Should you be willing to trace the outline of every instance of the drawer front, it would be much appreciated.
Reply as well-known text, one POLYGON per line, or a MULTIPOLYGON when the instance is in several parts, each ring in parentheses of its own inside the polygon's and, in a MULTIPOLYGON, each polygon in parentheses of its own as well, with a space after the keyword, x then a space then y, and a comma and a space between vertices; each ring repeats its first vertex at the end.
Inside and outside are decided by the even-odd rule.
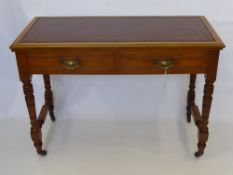
POLYGON ((27 56, 29 72, 32 73, 37 73, 42 74, 40 73, 59 74, 99 74, 97 73, 104 74, 113 71, 115 66, 115 61, 113 55, 109 54, 87 54, 89 53, 83 54, 84 53, 80 54, 57 54, 53 55, 45 54, 31 54, 27 56))
POLYGON ((123 73, 132 73, 157 74, 172 73, 170 74, 177 73, 203 73, 205 72, 207 67, 207 63, 208 53, 200 52, 188 53, 190 52, 167 52, 169 53, 161 52, 144 53, 140 52, 136 53, 136 55, 134 51, 134 53, 123 53, 119 55, 119 59, 118 64, 120 68, 120 72, 123 73))
POLYGON ((92 52, 91 50, 88 52, 75 52, 69 53, 67 52, 63 53, 59 52, 55 53, 31 53, 27 55, 29 73, 38 74, 108 74, 162 74, 166 73, 171 74, 176 74, 205 73, 207 69, 207 60, 211 57, 210 53, 206 50, 196 50, 160 49, 137 49, 139 50, 131 49, 117 49, 107 53, 103 52, 92 52))

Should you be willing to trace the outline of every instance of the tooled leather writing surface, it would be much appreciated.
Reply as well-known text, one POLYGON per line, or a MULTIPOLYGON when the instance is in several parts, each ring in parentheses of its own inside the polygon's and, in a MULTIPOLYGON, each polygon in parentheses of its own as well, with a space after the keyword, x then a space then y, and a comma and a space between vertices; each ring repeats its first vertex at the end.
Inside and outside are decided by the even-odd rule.
POLYGON ((170 41, 179 42, 212 41, 214 40, 208 30, 199 17, 129 17, 80 17, 76 18, 70 17, 57 18, 55 17, 51 18, 41 17, 37 21, 30 30, 24 37, 21 42, 25 43, 70 42, 140 42, 163 42, 170 41))

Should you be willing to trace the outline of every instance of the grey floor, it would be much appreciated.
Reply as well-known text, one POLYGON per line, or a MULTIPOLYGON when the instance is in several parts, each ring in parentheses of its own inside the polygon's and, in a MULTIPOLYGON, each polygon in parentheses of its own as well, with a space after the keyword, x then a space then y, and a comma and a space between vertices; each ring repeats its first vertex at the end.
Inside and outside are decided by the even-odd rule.
POLYGON ((21 119, 1 119, 0 124, 0 137, 1 141, 0 160, 0 174, 15 175, 15 174, 32 175, 42 174, 55 175, 63 174, 76 175, 140 175, 153 175, 184 174, 213 175, 217 174, 232 175, 233 171, 233 141, 232 137, 233 129, 232 125, 233 121, 222 122, 213 121, 210 126, 210 137, 206 151, 204 156, 198 159, 194 158, 193 153, 196 149, 196 130, 193 123, 188 125, 183 119, 177 120, 171 120, 165 119, 146 121, 110 121, 102 120, 94 121, 90 120, 66 119, 58 119, 54 124, 48 119, 43 129, 45 147, 48 151, 48 155, 45 157, 38 156, 33 148, 29 133, 29 124, 27 120, 21 119))

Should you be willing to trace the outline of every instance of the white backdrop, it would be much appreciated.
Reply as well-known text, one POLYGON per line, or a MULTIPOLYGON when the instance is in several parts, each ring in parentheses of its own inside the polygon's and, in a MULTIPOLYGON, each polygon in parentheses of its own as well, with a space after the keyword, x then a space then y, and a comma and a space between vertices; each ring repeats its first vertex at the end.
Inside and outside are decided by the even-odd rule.
MULTIPOLYGON (((233 7, 232 0, 112 0, 0 0, 0 133, 1 146, 0 155, 0 174, 36 174, 67 174, 74 175, 78 174, 89 175, 97 174, 106 175, 132 174, 136 175, 173 174, 217 174, 232 175, 233 141, 230 137, 233 132, 233 108, 232 104, 233 98, 233 7), (192 154, 196 148, 197 139, 194 124, 189 125, 185 123, 186 96, 189 79, 188 75, 166 75, 166 89, 164 89, 164 76, 155 75, 139 76, 124 75, 118 76, 109 75, 105 76, 52 76, 52 80, 55 97, 55 114, 58 120, 52 125, 48 120, 43 128, 43 138, 44 146, 48 151, 47 157, 36 156, 29 134, 30 125, 22 90, 22 85, 18 77, 15 56, 8 47, 29 21, 35 16, 62 16, 94 16, 115 15, 119 16, 144 15, 205 15, 224 41, 226 46, 221 55, 211 114, 210 129, 211 136, 204 156, 200 159, 194 159, 192 154)), ((33 81, 38 111, 43 103, 43 82, 40 76, 34 76, 33 81)), ((197 102, 200 107, 203 89, 203 75, 199 75, 197 85, 197 102)))
MULTIPOLYGON (((233 117, 232 98, 233 100, 233 33, 233 3, 229 0, 197 0, 193 1, 181 0, 169 0, 165 1, 159 0, 91 0, 80 1, 74 0, 52 0, 48 1, 42 0, 0 0, 0 78, 1 82, 0 91, 0 118, 23 118, 27 117, 26 108, 22 91, 21 84, 19 81, 15 58, 14 54, 10 52, 9 46, 14 39, 34 16, 56 16, 65 15, 78 16, 131 15, 205 15, 209 20, 224 41, 227 47, 221 54, 218 76, 215 86, 215 91, 213 105, 211 114, 214 119, 229 119, 233 117)), ((86 119, 96 119, 100 118, 106 120, 117 119, 134 120, 136 119, 141 120, 158 117, 176 117, 185 118, 186 95, 188 84, 188 75, 179 76, 175 75, 170 75, 166 77, 166 90, 163 85, 164 77, 156 75, 140 76, 83 76, 52 76, 52 80, 55 97, 55 112, 58 117, 65 118, 74 117, 86 119)), ((43 104, 43 83, 40 76, 34 76, 33 79, 38 108, 43 104)), ((203 75, 200 75, 197 84, 198 103, 200 106, 203 88, 203 75)))

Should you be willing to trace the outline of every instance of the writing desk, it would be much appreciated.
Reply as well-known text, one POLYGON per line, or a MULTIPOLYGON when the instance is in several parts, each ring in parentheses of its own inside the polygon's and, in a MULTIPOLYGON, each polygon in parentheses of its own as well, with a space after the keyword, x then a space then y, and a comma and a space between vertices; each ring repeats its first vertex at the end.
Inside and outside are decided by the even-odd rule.
POLYGON ((23 84, 23 89, 30 118, 31 128, 31 137, 38 154, 42 155, 46 155, 46 151, 42 149, 42 134, 41 129, 48 112, 52 120, 55 121, 54 112, 53 97, 50 82, 50 74, 165 74, 190 74, 190 82, 187 101, 187 121, 191 122, 191 114, 198 129, 198 149, 194 156, 198 157, 204 153, 208 136, 208 122, 211 105, 213 91, 216 78, 219 55, 220 50, 225 47, 223 43, 205 17, 176 17, 38 17, 34 18, 22 33, 18 37, 11 46, 11 50, 15 52, 17 61, 20 79, 23 84), (45 87, 45 103, 37 117, 35 103, 31 81, 32 74, 42 74, 44 79, 45 87), (205 78, 204 93, 201 113, 195 103, 195 86, 196 74, 204 74, 205 78))

